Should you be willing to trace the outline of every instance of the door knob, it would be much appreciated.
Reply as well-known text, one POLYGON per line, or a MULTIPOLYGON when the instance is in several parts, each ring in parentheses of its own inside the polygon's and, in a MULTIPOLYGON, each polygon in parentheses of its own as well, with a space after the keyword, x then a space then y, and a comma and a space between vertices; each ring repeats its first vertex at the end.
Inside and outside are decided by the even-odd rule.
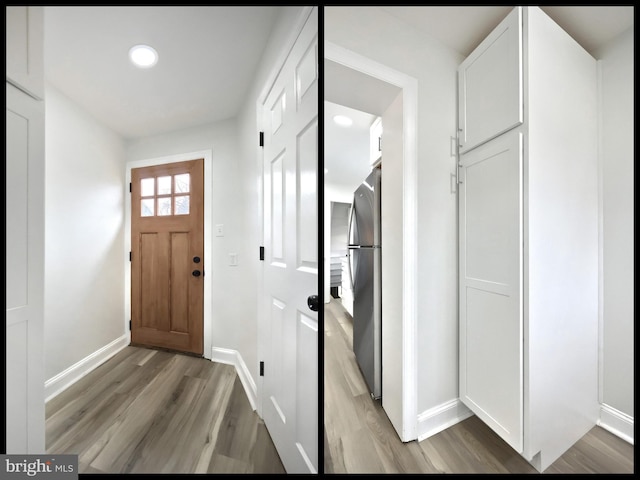
POLYGON ((316 295, 312 295, 308 297, 307 302, 309 308, 313 311, 318 311, 319 309, 319 297, 316 295))
POLYGON ((194 270, 192 273, 193 276, 195 277, 199 277, 201 274, 202 273, 198 270, 194 270))

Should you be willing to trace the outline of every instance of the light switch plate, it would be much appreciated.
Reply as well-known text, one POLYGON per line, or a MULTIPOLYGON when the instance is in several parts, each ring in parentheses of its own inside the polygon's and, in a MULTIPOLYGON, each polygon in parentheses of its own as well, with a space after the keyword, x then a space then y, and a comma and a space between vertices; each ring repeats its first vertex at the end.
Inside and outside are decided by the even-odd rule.
POLYGON ((229 265, 232 266, 237 266, 238 264, 238 257, 237 253, 229 253, 229 265))
POLYGON ((224 235, 224 228, 223 224, 217 224, 215 227, 215 233, 217 237, 223 237, 224 235))

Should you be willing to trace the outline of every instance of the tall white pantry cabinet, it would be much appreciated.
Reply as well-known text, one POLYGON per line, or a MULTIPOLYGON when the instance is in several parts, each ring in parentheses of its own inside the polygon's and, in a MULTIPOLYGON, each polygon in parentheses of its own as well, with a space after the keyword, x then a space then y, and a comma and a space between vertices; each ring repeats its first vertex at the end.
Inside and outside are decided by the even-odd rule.
POLYGON ((596 424, 598 413, 598 280, 597 73, 595 60, 538 7, 516 7, 459 67, 459 216, 460 400, 540 472, 548 467, 596 424))
POLYGON ((6 6, 6 262, 6 454, 45 454, 44 367, 43 335, 44 323, 44 172, 44 118, 43 7, 21 6, 6 6))

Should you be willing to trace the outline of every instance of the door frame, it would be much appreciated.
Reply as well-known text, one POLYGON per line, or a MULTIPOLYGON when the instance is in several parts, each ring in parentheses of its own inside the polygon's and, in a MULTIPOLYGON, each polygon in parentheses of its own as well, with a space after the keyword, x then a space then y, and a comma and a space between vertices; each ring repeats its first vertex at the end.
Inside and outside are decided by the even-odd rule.
MULTIPOLYGON (((402 274, 403 280, 402 303, 403 308, 401 340, 402 374, 402 387, 399 398, 393 398, 392 403, 400 406, 401 411, 386 412, 403 442, 418 439, 418 385, 417 340, 418 331, 417 316, 417 270, 418 258, 417 251, 418 220, 417 211, 418 197, 417 166, 418 80, 412 77, 331 42, 325 41, 324 59, 335 62, 400 88, 403 95, 403 145, 404 153, 402 167, 403 190, 402 237, 403 252, 402 257, 402 274)), ((385 389, 384 385, 385 396, 389 397, 393 389, 385 389)))
MULTIPOLYGON (((204 158, 204 255, 203 270, 212 272, 211 264, 213 256, 212 227, 212 150, 204 150, 187 153, 183 153, 161 157, 126 162, 125 186, 131 182, 131 170, 135 168, 174 163, 204 158)), ((131 338, 131 332, 129 328, 129 322, 131 318, 131 271, 129 257, 131 249, 131 194, 125 190, 125 234, 123 258, 125 265, 125 272, 124 291, 125 295, 124 316, 125 329, 130 344, 131 338)), ((204 281, 203 314, 203 357, 212 360, 212 275, 202 277, 204 281)))

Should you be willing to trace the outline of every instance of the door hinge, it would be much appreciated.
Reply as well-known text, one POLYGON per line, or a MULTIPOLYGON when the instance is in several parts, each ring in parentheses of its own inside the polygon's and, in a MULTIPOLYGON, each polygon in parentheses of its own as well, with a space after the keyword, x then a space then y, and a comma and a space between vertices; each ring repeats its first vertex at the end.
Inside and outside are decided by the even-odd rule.
POLYGON ((130 250, 129 255, 129 260, 131 263, 132 259, 132 253, 130 250))
POLYGON ((259 132, 259 146, 262 147, 264 146, 264 132, 259 132))
POLYGON ((262 361, 260 361, 260 371, 259 376, 264 376, 264 362, 262 361))
POLYGON ((130 319, 129 324, 129 329, 131 332, 132 328, 132 322, 130 319))
POLYGON ((129 186, 129 191, 131 194, 132 190, 132 184, 130 181, 129 186))
POLYGON ((259 249, 259 260, 264 261, 265 248, 264 246, 260 246, 259 249))

